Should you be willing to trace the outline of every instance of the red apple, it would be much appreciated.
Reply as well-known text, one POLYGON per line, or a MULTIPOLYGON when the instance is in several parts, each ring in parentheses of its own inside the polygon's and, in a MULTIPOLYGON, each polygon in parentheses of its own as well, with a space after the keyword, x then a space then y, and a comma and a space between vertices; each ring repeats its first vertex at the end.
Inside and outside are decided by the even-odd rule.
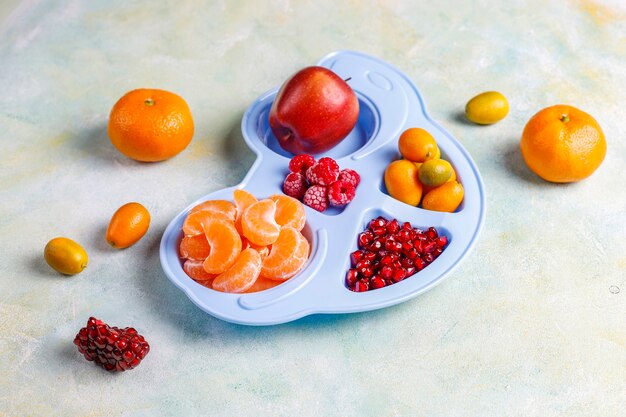
POLYGON ((272 105, 269 115, 269 124, 281 147, 292 154, 317 154, 328 150, 336 145, 348 135, 357 122, 359 111, 359 103, 355 93, 345 81, 329 69, 317 66, 311 66, 303 69, 291 76, 281 87, 272 105))

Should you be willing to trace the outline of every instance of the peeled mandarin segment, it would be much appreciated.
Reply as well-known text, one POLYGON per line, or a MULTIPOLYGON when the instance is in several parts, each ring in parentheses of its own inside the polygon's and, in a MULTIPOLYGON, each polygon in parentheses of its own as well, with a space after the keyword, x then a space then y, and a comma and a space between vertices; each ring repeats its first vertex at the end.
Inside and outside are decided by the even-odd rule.
POLYGON ((241 217, 241 216, 245 209, 254 203, 258 201, 256 197, 250 193, 241 189, 237 189, 233 192, 233 196, 237 211, 237 218, 241 217))
POLYGON ((218 274, 222 273, 234 264, 242 249, 242 241, 232 222, 227 221, 220 219, 211 219, 203 223, 204 232, 209 243, 211 250, 209 255, 205 260, 203 264, 204 269, 207 273, 218 274))
POLYGON ((180 249, 180 256, 183 258, 198 260, 203 260, 207 258, 210 253, 210 247, 207 239, 204 234, 200 234, 191 236, 186 236, 181 240, 180 249))
POLYGON ((262 259, 263 259, 269 254, 270 248, 269 246, 262 246, 256 245, 250 242, 244 237, 243 236, 241 237, 242 241, 242 250, 249 248, 255 249, 260 254, 262 259))
POLYGON ((203 210, 207 210, 224 214, 228 218, 233 221, 235 220, 237 213, 237 209, 235 205, 229 201, 225 200, 209 200, 204 202, 197 205, 190 210, 189 214, 199 211, 203 210))
POLYGON ((306 216, 304 206, 301 202, 294 198, 284 195, 273 195, 269 198, 276 202, 276 207, 275 220, 279 226, 290 226, 299 231, 303 228, 306 222, 306 216))
POLYGON ((216 277, 212 283, 213 289, 223 292, 236 293, 241 293, 251 288, 259 276, 261 270, 262 262, 261 258, 258 252, 252 248, 248 248, 241 252, 237 258, 234 264, 223 273, 216 277))
POLYGON ((239 233, 243 234, 241 226, 241 217, 243 213, 249 206, 258 201, 255 196, 244 190, 238 189, 233 192, 234 201, 237 209, 237 215, 235 219, 235 226, 239 233))
POLYGON ((203 229, 202 224, 210 220, 215 219, 220 219, 232 223, 232 220, 226 215, 220 212, 214 211, 208 209, 204 209, 194 212, 190 212, 184 222, 182 227, 183 233, 187 236, 199 235, 204 233, 203 229))
POLYGON ((245 291, 247 293, 252 293, 266 290, 274 287, 280 284, 280 282, 264 278, 259 277, 252 286, 245 291))
POLYGON ((241 223, 243 234, 251 243, 262 246, 266 246, 274 243, 278 237, 280 232, 280 227, 276 222, 274 217, 276 210, 276 204, 273 200, 265 199, 252 204, 244 212, 241 218, 241 223))
POLYGON ((269 246, 260 246, 251 244, 251 246, 250 247, 258 251, 262 259, 264 259, 269 255, 270 251, 270 250, 269 246))
POLYGON ((185 261, 183 265, 183 269, 186 274, 190 277, 196 281, 203 283, 209 283, 218 275, 214 274, 210 274, 205 271, 203 267, 203 261, 199 260, 192 260, 190 259, 185 261))
POLYGON ((261 277, 279 281, 283 281, 294 276, 301 270, 308 259, 310 247, 308 242, 304 236, 297 230, 290 226, 286 226, 281 229, 278 238, 271 248, 270 253, 263 262, 263 266, 261 272, 261 277))

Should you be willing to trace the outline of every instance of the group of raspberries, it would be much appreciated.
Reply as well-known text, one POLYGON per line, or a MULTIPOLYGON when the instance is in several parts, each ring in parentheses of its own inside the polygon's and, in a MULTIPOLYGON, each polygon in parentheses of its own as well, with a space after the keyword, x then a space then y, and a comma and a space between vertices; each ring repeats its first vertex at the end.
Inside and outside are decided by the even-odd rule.
POLYGON ((321 157, 317 163, 311 155, 302 154, 292 158, 289 164, 290 173, 286 177, 283 184, 283 190, 285 194, 302 201, 306 205, 320 212, 324 211, 330 206, 343 207, 354 199, 357 187, 360 181, 360 176, 356 171, 349 169, 340 170, 336 161, 329 157, 321 157))

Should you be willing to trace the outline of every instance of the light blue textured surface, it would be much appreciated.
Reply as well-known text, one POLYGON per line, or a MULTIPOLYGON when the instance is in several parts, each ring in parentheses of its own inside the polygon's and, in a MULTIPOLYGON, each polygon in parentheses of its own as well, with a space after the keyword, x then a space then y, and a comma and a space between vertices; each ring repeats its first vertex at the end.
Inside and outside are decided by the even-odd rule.
POLYGON ((619 0, 386 2, 277 1, 273 2, 130 1, 28 1, 0 26, 0 237, 0 416, 249 416, 489 416, 623 416, 626 386, 626 216, 624 98, 626 79, 626 6, 619 0), (421 90, 430 114, 469 150, 484 178, 489 212, 481 238, 472 254, 443 284, 413 300, 385 309, 357 314, 311 316, 280 326, 250 327, 229 324, 203 313, 164 276, 159 263, 158 244, 166 224, 190 203, 211 192, 240 183, 256 159, 240 135, 243 111, 260 95, 329 52, 344 49, 359 50, 387 61, 408 75, 421 90), (604 129, 608 144, 607 158, 595 175, 578 184, 554 185, 541 181, 525 167, 517 148, 524 123, 539 109, 557 103, 569 103, 593 115, 604 129), (157 87, 177 92, 191 105, 197 131, 188 149, 166 163, 140 164, 119 155, 106 138, 107 113, 122 94, 137 87, 157 87), (117 326, 133 325, 150 341, 153 350, 137 370, 113 376, 82 360, 70 341, 91 314, 117 326), (114 251, 104 243, 104 229, 116 208, 130 200, 146 204, 154 219, 146 238, 125 251, 114 251), (46 241, 61 234, 82 243, 91 257, 86 271, 70 279, 56 274, 41 260, 46 241), (510 115, 494 126, 468 125, 460 115, 467 100, 484 90, 500 90, 511 101, 510 115))

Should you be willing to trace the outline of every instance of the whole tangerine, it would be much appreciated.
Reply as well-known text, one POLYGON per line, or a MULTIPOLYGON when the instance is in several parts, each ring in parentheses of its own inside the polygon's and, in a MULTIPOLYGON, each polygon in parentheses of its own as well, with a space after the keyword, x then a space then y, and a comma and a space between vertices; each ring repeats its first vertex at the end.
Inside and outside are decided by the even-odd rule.
POLYGON ((589 177, 601 164, 606 154, 606 141, 601 128, 595 119, 587 113, 569 105, 556 105, 541 110, 530 119, 524 129, 520 143, 520 148, 523 158, 530 169, 546 181, 561 183, 575 182, 589 177))
POLYGON ((108 124, 108 135, 112 144, 122 153, 128 157, 143 162, 154 162, 166 160, 176 155, 186 148, 192 139, 194 131, 194 124, 189 107, 183 98, 173 93, 164 90, 154 89, 136 89, 127 93, 116 102, 111 111, 108 124))

